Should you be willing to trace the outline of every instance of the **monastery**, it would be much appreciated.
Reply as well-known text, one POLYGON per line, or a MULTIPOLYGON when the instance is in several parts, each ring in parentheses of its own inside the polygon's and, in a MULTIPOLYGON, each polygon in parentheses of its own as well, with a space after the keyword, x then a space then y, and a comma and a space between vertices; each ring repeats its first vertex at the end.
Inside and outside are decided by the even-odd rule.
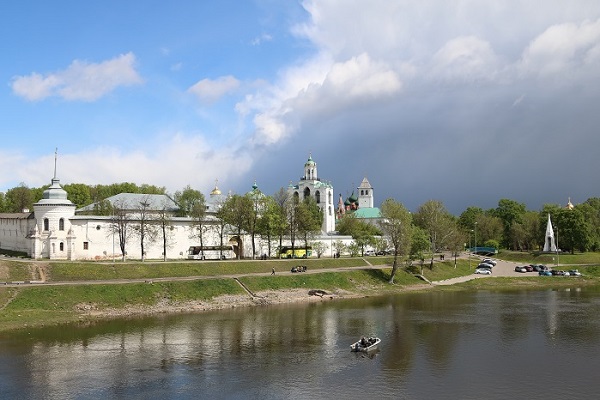
MULTIPOLYGON (((56 175, 56 159, 54 175, 48 188, 44 191, 41 199, 33 205, 33 211, 0 214, 0 249, 22 252, 35 259, 75 260, 156 259, 187 259, 192 246, 198 246, 197 224, 191 217, 175 217, 178 206, 169 196, 123 193, 105 200, 128 212, 127 217, 131 220, 130 234, 139 218, 139 204, 143 203, 148 209, 163 212, 168 216, 169 224, 165 232, 167 247, 161 237, 157 240, 145 242, 142 255, 140 241, 135 235, 127 235, 124 253, 121 249, 118 234, 115 230, 115 216, 93 215, 94 204, 77 210, 75 205, 69 200, 56 175)), ((336 235, 335 222, 344 212, 354 212, 360 218, 372 219, 379 217, 379 210, 373 207, 373 189, 365 177, 358 189, 359 195, 354 205, 349 204, 342 209, 333 207, 333 184, 320 180, 316 163, 310 155, 304 166, 304 174, 298 183, 288 187, 288 194, 304 198, 313 197, 324 215, 321 235, 314 239, 324 242, 328 248, 324 254, 333 254, 333 242, 340 240, 348 245, 352 238, 336 235)), ((239 236, 223 230, 223 226, 215 215, 226 196, 215 186, 206 200, 206 217, 203 223, 205 231, 203 235, 204 246, 224 244, 231 247, 231 257, 252 258, 252 246, 248 235, 239 236)), ((269 244, 259 239, 255 256, 266 254, 269 244)), ((260 193, 255 182, 250 193, 260 193)))

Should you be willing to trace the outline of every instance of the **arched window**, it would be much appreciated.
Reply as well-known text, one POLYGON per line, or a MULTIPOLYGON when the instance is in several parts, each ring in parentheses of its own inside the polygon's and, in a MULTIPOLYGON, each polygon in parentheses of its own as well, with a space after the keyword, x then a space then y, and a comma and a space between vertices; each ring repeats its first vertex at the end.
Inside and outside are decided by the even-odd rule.
POLYGON ((49 231, 49 220, 48 218, 44 218, 43 222, 44 228, 43 230, 45 231, 49 231))
POLYGON ((320 201, 320 191, 316 191, 315 194, 316 199, 316 203, 318 203, 319 205, 320 201))
POLYGON ((64 218, 60 218, 59 223, 59 229, 60 231, 64 231, 64 218))
POLYGON ((62 242, 60 242, 59 247, 59 249, 61 252, 64 251, 64 243, 62 242))
POLYGON ((304 189, 304 199, 306 199, 310 197, 310 190, 308 187, 304 189))

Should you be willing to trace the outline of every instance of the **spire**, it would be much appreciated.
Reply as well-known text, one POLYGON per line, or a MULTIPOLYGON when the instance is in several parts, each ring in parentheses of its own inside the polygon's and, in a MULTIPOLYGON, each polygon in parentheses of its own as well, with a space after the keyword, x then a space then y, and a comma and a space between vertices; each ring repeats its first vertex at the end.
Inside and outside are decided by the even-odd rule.
POLYGON ((57 148, 55 148, 55 152, 54 169, 54 174, 53 179, 55 180, 57 177, 57 148))

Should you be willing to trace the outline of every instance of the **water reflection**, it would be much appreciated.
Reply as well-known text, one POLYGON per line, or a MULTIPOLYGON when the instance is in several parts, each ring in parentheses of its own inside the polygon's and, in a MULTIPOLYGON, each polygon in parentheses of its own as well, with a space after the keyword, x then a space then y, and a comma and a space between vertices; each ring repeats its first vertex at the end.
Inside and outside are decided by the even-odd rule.
POLYGON ((133 397, 190 398, 364 398, 365 393, 376 394, 378 398, 505 398, 511 396, 556 398, 560 396, 585 397, 600 388, 594 375, 600 364, 600 293, 595 289, 586 290, 486 292, 429 292, 377 298, 234 310, 105 322, 25 331, 0 338, 0 386, 8 397, 43 398, 133 397), (383 338, 380 351, 369 356, 349 352, 349 345, 362 335, 377 335, 383 338), (514 379, 524 374, 535 374, 536 379, 514 379), (560 371, 561 378, 556 380, 556 370, 560 371))

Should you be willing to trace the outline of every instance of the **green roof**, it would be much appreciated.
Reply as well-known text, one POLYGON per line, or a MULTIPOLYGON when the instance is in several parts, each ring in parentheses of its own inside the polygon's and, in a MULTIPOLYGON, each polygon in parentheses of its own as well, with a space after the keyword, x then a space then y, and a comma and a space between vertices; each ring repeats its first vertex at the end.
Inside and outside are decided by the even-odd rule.
POLYGON ((375 208, 360 208, 355 211, 354 210, 354 215, 356 218, 371 219, 377 218, 381 218, 381 216, 379 208, 373 207, 375 208))

